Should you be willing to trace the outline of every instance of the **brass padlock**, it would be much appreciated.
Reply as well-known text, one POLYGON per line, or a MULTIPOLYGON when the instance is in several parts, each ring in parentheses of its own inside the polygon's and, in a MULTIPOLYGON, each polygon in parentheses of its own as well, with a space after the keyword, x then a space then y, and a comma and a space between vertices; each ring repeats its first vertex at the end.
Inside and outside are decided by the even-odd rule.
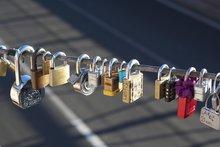
MULTIPOLYGON (((7 59, 7 55, 5 53, 2 58, 1 56, 0 59, 0 77, 5 77, 7 73, 7 62, 6 64, 3 60, 3 58, 7 59)), ((7 49, 6 46, 2 45, 0 45, 0 50, 6 50, 7 49)))
POLYGON ((56 52, 53 56, 51 60, 51 68, 49 70, 49 85, 52 87, 63 85, 67 83, 70 76, 70 65, 67 64, 67 61, 64 61, 64 64, 57 66, 55 66, 55 60, 60 56, 65 56, 67 55, 63 52, 56 52))
POLYGON ((169 69, 169 66, 167 64, 163 64, 159 69, 158 72, 158 76, 156 81, 155 79, 155 99, 159 99, 157 100, 164 98, 165 96, 165 84, 168 79, 169 79, 168 75, 166 75, 162 77, 160 76, 162 76, 162 72, 165 68, 169 69))
POLYGON ((135 101, 143 96, 143 73, 142 73, 138 70, 134 70, 136 71, 131 73, 132 67, 135 65, 140 65, 139 61, 135 59, 133 59, 127 64, 126 69, 126 75, 124 79, 123 80, 123 90, 122 101, 126 103, 131 103, 135 101))
POLYGON ((47 75, 48 74, 49 76, 49 70, 51 66, 51 60, 46 60, 46 56, 49 55, 51 55, 51 52, 47 51, 43 54, 42 59, 42 69, 43 75, 47 75))
POLYGON ((119 61, 115 58, 111 59, 109 62, 108 68, 108 72, 109 73, 105 74, 104 79, 104 87, 103 94, 107 96, 114 96, 120 91, 118 85, 119 81, 118 76, 118 70, 115 69, 113 72, 112 68, 113 64, 118 62, 119 61))
POLYGON ((46 50, 42 48, 38 48, 38 50, 37 48, 33 54, 32 53, 31 66, 31 78, 32 88, 36 90, 36 89, 40 89, 46 87, 49 83, 49 74, 43 74, 43 68, 38 68, 37 62, 38 56, 39 56, 46 52, 46 50))
POLYGON ((105 57, 102 62, 101 69, 101 86, 104 86, 104 77, 106 73, 106 68, 105 63, 108 61, 105 57))

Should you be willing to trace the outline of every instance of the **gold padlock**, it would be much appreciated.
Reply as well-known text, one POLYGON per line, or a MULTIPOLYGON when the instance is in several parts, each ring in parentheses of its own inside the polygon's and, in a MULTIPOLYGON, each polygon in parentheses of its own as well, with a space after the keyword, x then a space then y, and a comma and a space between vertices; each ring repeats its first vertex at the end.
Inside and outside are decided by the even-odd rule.
POLYGON ((43 54, 42 58, 42 62, 43 60, 42 65, 42 71, 44 75, 45 75, 49 74, 49 70, 51 66, 51 60, 46 60, 46 58, 44 58, 48 55, 51 55, 51 52, 47 51, 43 54))
POLYGON ((49 85, 52 87, 63 85, 67 83, 70 76, 70 67, 67 63, 67 60, 66 62, 65 60, 63 65, 55 66, 55 61, 57 57, 61 56, 65 56, 67 55, 63 52, 56 52, 53 56, 51 60, 51 68, 49 70, 49 85))
POLYGON ((155 81, 155 99, 159 99, 157 100, 164 98, 165 96, 165 85, 166 81, 170 78, 168 77, 170 76, 166 75, 162 77, 160 76, 162 76, 162 72, 165 68, 169 69, 169 66, 167 64, 163 64, 159 69, 158 72, 158 76, 156 80, 155 81))
MULTIPOLYGON (((4 58, 7 59, 7 55, 5 54, 4 53, 3 57, 0 58, 0 77, 5 77, 7 73, 7 62, 6 64, 3 60, 4 58)), ((0 50, 6 50, 7 49, 6 46, 2 45, 0 45, 0 50)))
POLYGON ((118 70, 116 70, 112 71, 112 67, 114 63, 118 62, 119 61, 115 58, 114 58, 109 61, 108 72, 109 73, 105 74, 104 79, 104 87, 103 94, 107 96, 114 96, 120 91, 118 85, 119 81, 118 74, 118 70))

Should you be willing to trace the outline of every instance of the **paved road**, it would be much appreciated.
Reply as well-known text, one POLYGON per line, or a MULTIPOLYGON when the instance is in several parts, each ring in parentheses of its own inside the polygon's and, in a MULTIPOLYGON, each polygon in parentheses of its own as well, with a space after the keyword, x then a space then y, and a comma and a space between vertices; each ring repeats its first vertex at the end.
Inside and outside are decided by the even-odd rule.
MULTIPOLYGON (((219 41, 220 35, 219 31, 191 18, 153 1, 140 1, 135 3, 131 0, 114 2, 110 1, 83 1, 57 0, 49 1, 37 0, 33 1, 25 0, 13 0, 9 1, 3 0, 0 3, 0 36, 10 47, 16 47, 22 44, 29 44, 35 46, 41 46, 53 52, 60 50, 64 51, 69 55, 79 55, 82 53, 88 53, 91 57, 98 55, 105 57, 116 57, 122 60, 128 60, 136 57, 142 63, 152 65, 160 65, 163 63, 167 63, 171 66, 186 68, 190 66, 195 66, 198 70, 205 67, 210 71, 215 72, 219 72, 218 63, 220 43, 219 41)), ((107 97, 102 95, 102 88, 98 89, 92 96, 86 97, 74 92, 70 85, 53 88, 52 91, 75 113, 109 146, 127 147, 160 146, 220 146, 219 132, 211 129, 203 125, 199 122, 199 112, 186 120, 178 119, 176 116, 177 102, 168 103, 154 100, 153 96, 154 80, 157 74, 152 74, 146 73, 144 80, 144 98, 130 105, 122 103, 121 99, 121 95, 114 97, 107 97)), ((75 129, 71 123, 55 105, 52 101, 53 97, 46 96, 44 102, 40 105, 27 110, 22 110, 13 105, 10 101, 9 96, 9 91, 14 79, 13 73, 9 72, 8 77, 0 79, 0 145, 4 147, 35 146, 91 146, 81 134, 75 129)), ((199 104, 198 111, 201 108, 203 104, 199 104)))

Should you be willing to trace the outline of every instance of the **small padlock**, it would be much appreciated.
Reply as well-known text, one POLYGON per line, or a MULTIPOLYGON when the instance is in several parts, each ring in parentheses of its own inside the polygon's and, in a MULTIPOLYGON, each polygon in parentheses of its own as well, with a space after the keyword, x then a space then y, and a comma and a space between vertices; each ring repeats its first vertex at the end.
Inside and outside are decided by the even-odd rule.
POLYGON ((169 66, 167 64, 163 64, 159 69, 158 72, 158 76, 156 80, 155 81, 155 99, 159 99, 157 100, 164 98, 165 96, 165 84, 168 79, 168 76, 166 75, 162 77, 160 76, 162 76, 162 72, 165 68, 168 69, 169 69, 169 66))
POLYGON ((104 77, 106 73, 106 69, 107 69, 105 65, 105 63, 108 61, 105 57, 102 62, 101 69, 101 86, 104 86, 104 77))
POLYGON ((119 90, 122 91, 123 87, 123 80, 126 75, 126 71, 125 68, 122 67, 127 63, 124 61, 122 61, 120 65, 119 72, 119 90))
MULTIPOLYGON (((0 77, 5 77, 7 73, 7 62, 6 64, 3 60, 3 58, 7 59, 7 55, 5 53, 2 58, 1 56, 0 59, 0 77)), ((0 50, 6 50, 7 49, 6 46, 2 45, 0 45, 0 50)))
POLYGON ((42 69, 43 75, 47 75, 48 74, 49 76, 49 70, 51 66, 51 60, 46 60, 46 56, 49 55, 51 55, 51 52, 47 51, 43 54, 42 59, 42 69))
POLYGON ((194 71, 195 73, 196 71, 197 70, 193 67, 190 67, 187 71, 185 75, 184 79, 182 78, 178 81, 176 83, 176 92, 178 96, 178 111, 177 116, 180 118, 186 118, 193 114, 195 111, 196 113, 196 106, 197 102, 194 98, 194 86, 198 80, 198 78, 189 77, 190 73, 194 71))
POLYGON ((108 68, 108 72, 109 73, 105 74, 104 79, 104 87, 103 94, 107 96, 115 96, 119 91, 118 82, 119 84, 118 73, 117 69, 113 70, 112 71, 113 65, 113 64, 118 62, 119 61, 115 58, 112 58, 109 62, 108 68))
POLYGON ((165 96, 164 98, 165 102, 170 102, 175 99, 177 98, 177 96, 175 90, 175 86, 178 79, 177 78, 174 74, 172 77, 172 72, 175 68, 176 67, 172 67, 170 70, 168 77, 170 78, 166 81, 165 88, 165 96))
POLYGON ((56 52, 53 56, 51 60, 51 68, 49 70, 49 85, 52 87, 63 85, 67 83, 70 76, 70 65, 66 63, 68 62, 66 61, 65 60, 63 65, 55 66, 55 60, 60 56, 65 56, 67 55, 63 52, 56 52))
POLYGON ((20 60, 22 57, 23 53, 28 52, 32 54, 34 53, 34 49, 30 46, 26 45, 23 45, 17 50, 14 58, 15 62, 15 82, 11 88, 10 92, 10 96, 13 103, 22 108, 25 109, 35 105, 41 102, 45 93, 44 89, 40 89, 36 90, 32 89, 31 81, 31 77, 28 75, 21 75, 20 70, 20 60))
POLYGON ((139 61, 135 59, 133 59, 127 64, 126 69, 126 75, 124 79, 123 80, 123 90, 122 101, 126 103, 131 103, 135 101, 143 96, 143 74, 138 70, 134 70, 136 71, 131 73, 132 67, 135 65, 140 65, 139 61))
POLYGON ((37 60, 38 56, 41 55, 46 52, 46 50, 42 48, 38 48, 38 50, 37 48, 33 54, 32 53, 31 68, 31 78, 32 88, 36 90, 36 89, 40 89, 46 87, 49 83, 49 74, 44 74, 43 71, 43 67, 39 68, 38 69, 37 60))
POLYGON ((90 71, 88 73, 88 82, 89 86, 99 87, 97 86, 101 85, 101 73, 100 68, 101 67, 97 68, 96 63, 99 61, 101 61, 101 58, 99 56, 95 56, 93 59, 92 65, 90 71))
POLYGON ((215 110, 213 107, 212 105, 212 108, 208 108, 207 106, 208 102, 208 100, 214 96, 215 97, 219 100, 218 101, 220 100, 218 95, 217 93, 213 93, 206 99, 205 106, 201 109, 200 118, 200 122, 214 129, 219 130, 220 130, 220 106, 219 104, 215 110))
POLYGON ((205 76, 203 75, 207 73, 207 70, 204 68, 203 68, 200 73, 199 80, 195 85, 194 88, 194 92, 195 94, 194 99, 201 102, 204 102, 209 95, 210 95, 211 91, 212 84, 212 80, 207 78, 202 78, 205 76))
POLYGON ((86 96, 90 95, 94 92, 96 87, 92 86, 91 87, 88 83, 88 76, 89 68, 83 67, 82 69, 81 64, 82 60, 86 59, 90 59, 90 58, 87 54, 83 54, 81 55, 77 58, 76 65, 76 73, 71 75, 69 79, 68 78, 68 82, 72 84, 75 91, 80 93, 86 96))

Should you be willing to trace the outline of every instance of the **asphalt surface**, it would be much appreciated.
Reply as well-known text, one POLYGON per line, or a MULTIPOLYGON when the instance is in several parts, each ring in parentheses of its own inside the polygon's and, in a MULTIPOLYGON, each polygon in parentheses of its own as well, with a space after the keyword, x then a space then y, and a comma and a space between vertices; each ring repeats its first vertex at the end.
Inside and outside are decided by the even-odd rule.
MULTIPOLYGON (((82 53, 87 53, 92 57, 96 55, 109 58, 114 57, 119 59, 128 61, 133 58, 138 59, 142 64, 155 65, 160 65, 164 63, 181 68, 186 69, 191 66, 195 67, 199 70, 205 67, 216 74, 219 70, 219 65, 218 61, 220 50, 220 31, 171 9, 157 2, 151 1, 143 1, 135 2, 130 0, 126 1, 105 1, 97 0, 92 2, 87 0, 83 1, 55 0, 51 1, 37 0, 32 1, 28 0, 2 0, 0 3, 0 38, 11 47, 17 47, 22 44, 28 44, 37 47, 43 47, 52 52, 63 51, 69 55, 74 55, 78 56, 82 53)), ((129 105, 122 102, 120 94, 115 97, 107 97, 102 95, 102 88, 100 88, 92 95, 88 97, 75 93, 69 84, 51 89, 55 94, 93 130, 108 146, 127 147, 166 146, 204 146, 215 147, 220 145, 220 133, 201 124, 199 120, 199 111, 204 104, 200 103, 196 114, 184 120, 177 118, 177 101, 166 103, 162 100, 158 101, 153 98, 155 74, 146 73, 144 76, 144 97, 134 103, 129 105)), ((10 70, 6 78, 0 78, 0 147, 47 146, 91 146, 86 140, 71 124, 53 104, 47 94, 42 104, 26 110, 22 110, 11 103, 9 95, 10 88, 14 80, 14 74, 10 70)))

